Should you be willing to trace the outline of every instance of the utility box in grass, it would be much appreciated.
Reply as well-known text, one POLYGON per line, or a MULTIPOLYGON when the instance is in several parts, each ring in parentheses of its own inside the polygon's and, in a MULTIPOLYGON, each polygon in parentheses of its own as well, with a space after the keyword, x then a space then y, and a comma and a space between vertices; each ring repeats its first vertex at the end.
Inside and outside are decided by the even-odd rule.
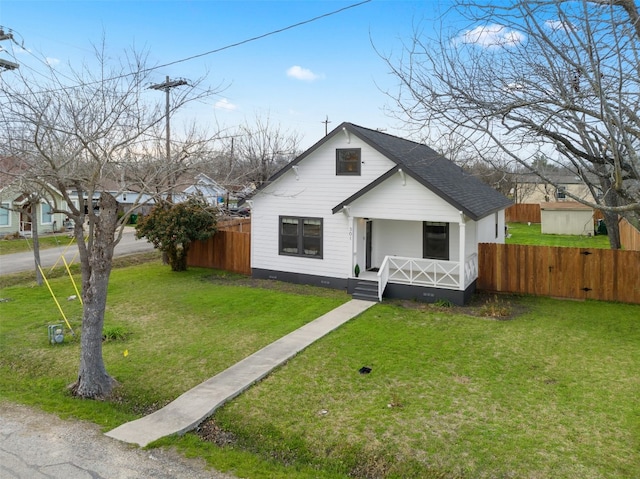
POLYGON ((594 234, 593 208, 577 202, 550 202, 540 204, 541 216, 541 234, 548 234, 581 235, 589 236, 594 234))
POLYGON ((50 344, 54 345, 64 343, 64 330, 61 324, 48 325, 48 337, 50 344))

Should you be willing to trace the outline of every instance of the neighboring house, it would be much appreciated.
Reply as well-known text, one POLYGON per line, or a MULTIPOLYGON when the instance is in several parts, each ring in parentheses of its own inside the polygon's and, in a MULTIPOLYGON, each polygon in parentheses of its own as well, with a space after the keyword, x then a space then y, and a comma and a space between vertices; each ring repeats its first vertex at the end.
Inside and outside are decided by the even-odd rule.
MULTIPOLYGON (((569 194, 586 201, 594 201, 593 196, 584 181, 577 174, 567 171, 560 171, 556 172, 544 173, 553 183, 547 182, 533 173, 526 173, 517 175, 515 191, 515 203, 538 203, 551 202, 576 201, 569 194)), ((593 177, 592 181, 598 185, 597 179, 593 177)))
POLYGON ((196 176, 193 184, 185 188, 182 192, 176 195, 176 202, 184 201, 188 195, 201 194, 210 205, 217 206, 223 206, 228 199, 229 193, 227 190, 205 174, 200 173, 196 176))
POLYGON ((541 216, 541 234, 550 234, 583 235, 590 236, 594 234, 594 209, 577 202, 569 201, 567 202, 552 202, 540 204, 541 216))
POLYGON ((409 298, 430 302, 442 300, 463 304, 471 297, 478 274, 478 242, 504 242, 504 210, 512 202, 427 146, 348 123, 344 123, 278 172, 248 200, 252 210, 251 264, 253 277, 339 288, 364 299, 380 300, 384 297, 409 298))
POLYGON ((53 209, 66 209, 67 205, 62 196, 56 189, 50 188, 46 199, 30 200, 31 196, 10 185, 0 189, 0 236, 5 236, 15 234, 26 237, 32 237, 33 225, 32 218, 37 221, 37 230, 39 234, 56 232, 64 229, 65 213, 53 213, 53 209))

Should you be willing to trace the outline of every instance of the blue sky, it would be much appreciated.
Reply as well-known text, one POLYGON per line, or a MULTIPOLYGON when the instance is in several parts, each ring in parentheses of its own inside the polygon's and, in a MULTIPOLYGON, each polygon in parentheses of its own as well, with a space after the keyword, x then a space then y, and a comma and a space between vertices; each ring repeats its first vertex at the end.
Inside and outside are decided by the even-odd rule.
MULTIPOLYGON (((205 104, 189 106, 182 114, 206 124, 232 127, 256 116, 266 117, 286 130, 299 132, 303 136, 301 148, 309 147, 324 136, 324 118, 329 116, 329 130, 346 121, 402 135, 398 122, 382 111, 391 101, 382 91, 394 88, 396 81, 383 61, 374 50, 372 43, 384 54, 400 54, 403 41, 409 41, 415 25, 420 24, 427 35, 432 24, 447 7, 447 1, 372 0, 363 4, 298 27, 216 53, 157 69, 152 76, 160 83, 165 77, 195 79, 207 74, 206 86, 226 85, 226 89, 205 104)), ((28 51, 52 62, 62 69, 68 62, 78 66, 83 58, 93 59, 92 44, 99 44, 104 33, 110 53, 116 56, 131 46, 149 51, 149 64, 164 64, 224 47, 341 9, 359 1, 325 0, 271 1, 155 0, 67 1, 0 0, 0 25, 13 32, 15 37, 28 51)), ((16 57, 22 68, 38 68, 38 63, 32 55, 20 53, 16 57)), ((9 52, 0 52, 0 57, 7 57, 9 52)), ((0 46, 9 47, 8 42, 2 42, 0 46)))

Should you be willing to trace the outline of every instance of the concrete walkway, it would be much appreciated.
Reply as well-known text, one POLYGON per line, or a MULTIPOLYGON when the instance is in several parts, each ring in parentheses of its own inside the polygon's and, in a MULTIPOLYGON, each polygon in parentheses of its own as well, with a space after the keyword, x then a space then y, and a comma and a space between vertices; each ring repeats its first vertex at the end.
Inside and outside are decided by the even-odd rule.
POLYGON ((311 344, 356 316, 360 314, 376 303, 362 300, 351 300, 278 340, 183 394, 163 408, 147 416, 120 426, 106 433, 110 437, 126 442, 137 444, 143 447, 160 438, 173 434, 182 434, 193 429, 223 404, 238 395, 311 344))

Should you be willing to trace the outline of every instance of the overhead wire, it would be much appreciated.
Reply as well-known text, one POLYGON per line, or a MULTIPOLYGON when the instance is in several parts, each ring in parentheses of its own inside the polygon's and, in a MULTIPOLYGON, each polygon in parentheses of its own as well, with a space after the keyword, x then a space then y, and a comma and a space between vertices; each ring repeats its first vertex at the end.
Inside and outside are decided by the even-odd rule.
POLYGON ((122 74, 91 82, 82 82, 78 84, 60 88, 41 91, 44 92, 53 92, 88 86, 108 81, 116 80, 130 76, 145 73, 192 60, 217 53, 249 43, 256 41, 323 19, 363 5, 371 2, 373 0, 364 0, 329 12, 262 34, 201 53, 186 57, 166 63, 122 74))

